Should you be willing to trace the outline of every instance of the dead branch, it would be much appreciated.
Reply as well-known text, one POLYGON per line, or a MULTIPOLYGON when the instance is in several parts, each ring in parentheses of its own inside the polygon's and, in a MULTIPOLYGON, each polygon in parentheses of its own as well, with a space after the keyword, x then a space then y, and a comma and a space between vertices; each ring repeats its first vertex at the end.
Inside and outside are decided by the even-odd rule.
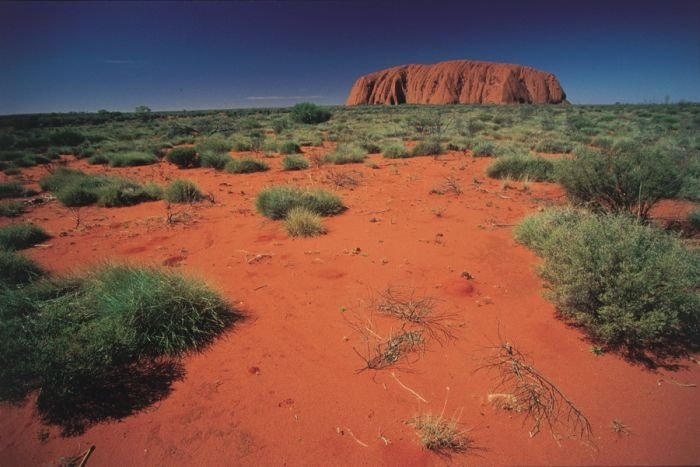
POLYGON ((494 349, 494 355, 490 356, 480 369, 494 370, 498 372, 500 380, 498 386, 508 388, 507 394, 513 397, 509 405, 518 411, 526 413, 524 423, 530 418, 533 423, 529 433, 532 438, 538 434, 543 426, 548 428, 553 437, 558 440, 560 427, 566 427, 573 436, 578 436, 583 442, 591 442, 592 436, 592 428, 587 418, 559 388, 530 364, 522 353, 510 343, 504 342, 494 349))

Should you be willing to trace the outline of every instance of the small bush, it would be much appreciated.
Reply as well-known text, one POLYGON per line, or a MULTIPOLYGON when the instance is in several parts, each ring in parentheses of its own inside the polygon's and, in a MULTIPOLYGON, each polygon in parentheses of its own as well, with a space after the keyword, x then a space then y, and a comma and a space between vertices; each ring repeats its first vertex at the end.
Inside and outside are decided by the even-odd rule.
POLYGON ((473 144, 472 152, 474 157, 492 157, 496 155, 497 150, 496 146, 493 142, 489 141, 479 141, 473 144))
POLYGON ((231 159, 225 166, 225 170, 230 173, 241 173, 245 174, 249 173, 260 172, 269 170, 269 166, 263 161, 250 157, 231 159))
POLYGON ((6 202, 0 203, 0 217, 17 217, 25 212, 25 207, 23 203, 15 201, 6 202))
POLYGON ((292 141, 286 141, 278 145, 278 151, 282 154, 298 154, 303 153, 299 145, 292 141))
POLYGON ((569 142, 561 140, 553 139, 548 139, 541 141, 535 146, 535 150, 539 152, 548 153, 553 154, 562 153, 569 154, 573 149, 573 145, 569 142))
POLYGON ((340 198, 336 195, 330 193, 320 189, 314 190, 285 186, 269 187, 258 194, 256 201, 256 208, 263 215, 272 219, 284 219, 292 208, 299 207, 304 207, 317 214, 323 216, 328 216, 337 214, 341 212, 345 209, 340 198))
POLYGON ((307 169, 309 166, 309 162, 305 158, 298 156, 286 156, 282 161, 282 165, 284 170, 288 171, 301 170, 307 169))
POLYGON ((0 250, 12 251, 25 249, 47 240, 50 236, 42 229, 32 224, 12 224, 0 228, 0 250))
POLYGON ((59 146, 77 146, 81 144, 85 139, 85 138, 82 134, 72 130, 64 130, 57 132, 50 135, 50 139, 52 144, 59 146))
POLYGON ((597 215, 582 211, 567 209, 549 211, 526 218, 515 230, 516 239, 534 249, 545 260, 540 272, 548 285, 550 297, 563 315, 582 325, 595 340, 612 347, 622 347, 633 353, 645 349, 659 349, 666 351, 668 347, 697 342, 700 334, 700 257, 677 239, 656 228, 640 224, 627 215, 597 215))
POLYGON ((428 140, 424 141, 421 141, 416 144, 411 151, 411 155, 415 157, 420 156, 440 155, 444 153, 444 149, 440 142, 436 140, 428 140))
POLYGON ((328 121, 331 117, 331 112, 312 103, 299 103, 292 108, 291 115, 292 120, 298 123, 311 124, 316 124, 328 121))
POLYGON ((448 420, 441 417, 429 414, 419 416, 409 421, 408 424, 414 427, 421 444, 426 448, 432 451, 446 455, 452 452, 463 452, 467 450, 470 445, 470 441, 465 432, 458 428, 456 419, 448 420))
POLYGON ((656 150, 637 150, 630 152, 595 151, 581 146, 575 152, 575 158, 561 160, 558 164, 555 177, 563 186, 572 203, 589 205, 597 209, 615 213, 620 212, 630 212, 645 219, 653 205, 661 199, 674 197, 680 190, 682 182, 678 161, 667 152, 656 150))
POLYGON ((45 274, 41 267, 38 264, 22 255, 9 251, 0 251, 0 286, 13 287, 29 283, 41 277, 45 274))
POLYGON ((175 180, 166 187, 164 194, 164 200, 175 203, 193 203, 202 200, 204 196, 199 189, 193 182, 186 180, 175 180))
POLYGON ((531 180, 536 181, 553 181, 554 163, 547 159, 539 157, 505 156, 498 159, 487 168, 487 176, 499 179, 506 178, 521 179, 526 177, 531 180))
POLYGON ((391 159, 401 158, 405 158, 409 157, 408 151, 403 144, 399 143, 390 143, 383 148, 382 153, 383 157, 391 159))
POLYGON ((109 165, 113 167, 127 167, 148 165, 156 163, 160 160, 155 155, 143 152, 127 152, 125 153, 118 153, 108 156, 109 165))
POLYGON ((696 210, 690 212, 688 215, 687 219, 691 227, 695 230, 700 231, 700 209, 696 209, 696 210))
POLYGON ((23 197, 27 195, 26 189, 20 184, 15 182, 0 182, 0 199, 19 197, 23 197))
POLYGON ((250 138, 242 137, 237 137, 232 140, 231 146, 233 151, 242 152, 249 151, 253 151, 253 143, 250 138))
POLYGON ((201 166, 207 168, 213 168, 216 170, 223 170, 228 162, 232 160, 230 156, 226 153, 210 153, 206 152, 201 155, 201 166))
POLYGON ((334 150, 324 158, 326 163, 327 162, 339 165, 353 163, 360 163, 364 161, 366 157, 366 152, 359 146, 351 144, 339 144, 334 150))
POLYGON ((197 143, 195 147, 197 152, 201 154, 207 153, 218 154, 216 155, 227 154, 231 149, 231 143, 223 138, 214 137, 210 137, 203 140, 197 143))
POLYGON ((104 165, 109 163, 110 161, 109 157, 107 155, 100 153, 98 153, 88 158, 88 164, 95 165, 104 165))
POLYGON ((322 223, 321 216, 305 207, 298 206, 289 210, 285 219, 284 224, 286 230, 289 235, 293 237, 311 237, 324 234, 326 230, 322 223))
POLYGON ((178 168, 183 169, 198 167, 200 165, 200 161, 197 152, 194 148, 186 147, 178 147, 171 150, 166 156, 166 160, 176 165, 178 168))

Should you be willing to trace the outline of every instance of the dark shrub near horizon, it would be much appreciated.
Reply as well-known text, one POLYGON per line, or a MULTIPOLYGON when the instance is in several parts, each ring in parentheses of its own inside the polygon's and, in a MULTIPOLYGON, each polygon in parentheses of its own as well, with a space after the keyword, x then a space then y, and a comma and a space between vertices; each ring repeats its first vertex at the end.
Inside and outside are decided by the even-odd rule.
POLYGON ((195 148, 185 147, 178 147, 171 150, 166 156, 166 160, 174 164, 179 168, 184 169, 198 167, 200 164, 198 154, 195 148))
POLYGON ((306 103, 299 103, 292 107, 291 117, 296 123, 313 124, 323 123, 331 119, 331 112, 312 103, 304 102, 306 103))

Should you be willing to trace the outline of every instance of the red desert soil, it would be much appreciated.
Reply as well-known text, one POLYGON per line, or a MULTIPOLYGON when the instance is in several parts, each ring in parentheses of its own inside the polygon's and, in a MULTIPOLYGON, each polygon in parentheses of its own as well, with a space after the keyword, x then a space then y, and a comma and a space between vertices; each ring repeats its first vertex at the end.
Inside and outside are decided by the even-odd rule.
MULTIPOLYGON (((115 209, 83 208, 80 229, 74 231, 74 215, 55 201, 34 209, 22 219, 35 222, 54 235, 46 247, 32 248, 26 253, 56 273, 66 273, 110 258, 175 268, 204 277, 250 316, 204 352, 184 358, 186 374, 168 397, 139 413, 117 421, 94 425, 79 437, 60 437, 60 428, 41 425, 31 400, 20 407, 0 406, 0 465, 54 465, 63 456, 75 455, 94 444, 96 449, 88 465, 103 466, 146 465, 413 465, 476 464, 581 465, 696 464, 700 462, 698 389, 672 383, 700 384, 700 367, 685 359, 681 371, 651 371, 611 354, 594 356, 582 333, 558 320, 536 274, 537 256, 514 241, 511 226, 541 207, 565 201, 561 189, 551 184, 532 184, 530 191, 502 188, 501 182, 485 178, 484 169, 492 161, 451 153, 438 159, 419 158, 395 162, 371 156, 380 169, 359 165, 333 169, 362 173, 359 188, 339 190, 349 210, 325 221, 329 234, 315 239, 289 239, 280 222, 268 220, 255 212, 254 197, 264 186, 281 183, 319 186, 328 168, 288 173, 280 170, 280 158, 270 159, 271 172, 237 176, 208 169, 179 170, 163 162, 158 168, 106 169, 71 161, 70 166, 93 172, 102 171, 159 182, 178 177, 191 179, 215 196, 215 204, 204 202, 187 210, 187 221, 168 226, 162 201, 115 209), (487 403, 487 395, 495 390, 494 374, 475 371, 500 335, 519 348, 586 414, 592 425, 596 450, 573 439, 556 440, 545 430, 531 439, 522 414, 499 412, 487 403), (436 311, 452 315, 454 341, 443 345, 429 341, 426 354, 396 369, 356 372, 364 365, 353 349, 365 348, 351 323, 367 323, 376 293, 390 286, 410 287, 437 300, 436 311), (464 454, 441 458, 421 447, 412 428, 404 422, 419 414, 440 413, 446 400, 446 418, 456 413, 475 444, 464 454), (461 196, 428 194, 447 175, 456 175, 464 192, 461 196), (631 433, 619 435, 610 429, 614 418, 623 422, 631 433), (268 258, 248 262, 255 254, 269 254, 268 258), (426 399, 422 403, 398 381, 426 399), (465 271, 474 276, 471 281, 460 276, 465 271)), ((26 172, 35 182, 46 170, 36 167, 26 172)), ((385 335, 396 322, 378 320, 385 335)))

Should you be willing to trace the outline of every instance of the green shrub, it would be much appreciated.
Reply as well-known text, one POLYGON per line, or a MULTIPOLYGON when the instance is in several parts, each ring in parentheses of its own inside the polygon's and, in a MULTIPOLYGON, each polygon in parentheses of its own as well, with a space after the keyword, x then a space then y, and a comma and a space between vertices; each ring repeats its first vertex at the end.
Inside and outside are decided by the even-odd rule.
POLYGON ((39 227, 32 224, 12 224, 0 228, 0 250, 12 251, 25 249, 33 246, 46 240, 51 237, 43 230, 39 227))
POLYGON ((285 229, 290 236, 295 237, 311 237, 324 234, 326 230, 322 222, 320 215, 305 207, 298 206, 293 208, 288 212, 284 222, 285 229))
POLYGON ((0 250, 0 287, 15 287, 19 285, 26 284, 38 279, 45 274, 41 267, 32 260, 24 256, 11 251, 4 251, 0 250))
POLYGON ((291 116, 292 120, 298 123, 311 124, 316 124, 328 121, 331 117, 331 112, 312 103, 304 102, 306 103, 299 103, 292 107, 291 116))
POLYGON ((531 180, 536 181, 553 181, 554 163, 547 159, 540 157, 505 156, 499 158, 490 165, 487 169, 487 176, 498 179, 505 178, 521 179, 526 177, 531 180))
POLYGON ((573 149, 573 144, 569 142, 563 140, 551 139, 547 139, 539 142, 535 147, 535 151, 553 154, 560 153, 570 153, 573 149))
MULTIPOLYGON (((153 268, 116 265, 107 265, 80 276, 53 282, 43 281, 19 291, 0 290, 0 297, 8 306, 0 308, 0 399, 21 401, 31 390, 40 389, 37 404, 41 413, 51 419, 51 410, 92 410, 96 407, 89 403, 90 397, 103 401, 110 387, 121 384, 119 374, 138 365, 146 370, 158 357, 169 356, 174 357, 204 348, 233 323, 238 315, 224 299, 201 282, 181 275, 153 268)), ((86 418, 94 414, 76 414, 86 418)))
POLYGON ((218 154, 216 155, 227 154, 231 149, 231 143, 223 138, 215 137, 210 137, 198 142, 196 145, 196 151, 202 154, 207 153, 218 154))
POLYGON ((230 156, 226 153, 212 153, 206 152, 201 155, 201 166, 207 168, 213 168, 216 170, 223 170, 228 162, 232 160, 230 156))
POLYGON ((178 147, 171 150, 166 156, 166 160, 176 165, 178 168, 183 169, 198 167, 200 163, 197 152, 194 148, 186 147, 178 147))
POLYGON ((17 217, 25 212, 25 207, 23 203, 16 201, 11 201, 7 202, 0 203, 0 217, 17 217))
POLYGON ((632 153, 624 152, 598 151, 580 147, 575 152, 574 158, 561 160, 557 165, 556 176, 557 181, 562 184, 572 202, 578 204, 586 204, 598 209, 610 212, 630 212, 645 219, 652 206, 661 199, 674 197, 681 188, 682 180, 678 167, 678 161, 666 152, 655 150, 636 150, 632 153))
POLYGON ((284 170, 288 171, 301 170, 308 169, 309 165, 308 161, 304 158, 300 156, 286 156, 282 161, 282 165, 284 170))
POLYGON ((173 180, 166 188, 164 194, 164 199, 170 202, 177 203, 192 203, 204 199, 204 196, 195 183, 187 180, 173 180))
POLYGON ((325 162, 341 165, 343 164, 356 163, 360 163, 364 161, 366 157, 366 152, 359 146, 352 144, 339 144, 333 151, 324 158, 325 162))
POLYGON ((107 164, 110 162, 110 158, 106 155, 101 153, 98 153, 88 158, 88 164, 95 165, 102 165, 107 164))
POLYGON ((250 138, 240 137, 240 136, 233 139, 231 145, 233 151, 242 152, 249 151, 253 151, 253 143, 250 138))
POLYGON ((405 158, 409 157, 408 151, 403 144, 394 142, 396 143, 391 143, 387 145, 383 148, 382 153, 383 157, 392 159, 401 158, 405 158))
POLYGON ((687 219, 690 225, 694 230, 699 231, 700 231, 700 209, 694 209, 696 210, 690 212, 687 217, 687 219))
POLYGON ((436 140, 431 139, 429 140, 421 141, 416 144, 411 151, 411 156, 415 157, 420 156, 439 155, 444 153, 444 149, 440 142, 436 140))
POLYGON ((125 153, 120 153, 112 154, 108 156, 110 166, 115 167, 123 167, 140 166, 153 164, 158 162, 159 160, 155 155, 143 152, 127 152, 125 153))
POLYGON ((159 193, 155 186, 143 186, 131 180, 115 177, 100 175, 88 175, 80 171, 66 168, 59 168, 55 173, 40 179, 40 185, 44 190, 53 192, 57 199, 67 207, 77 207, 89 205, 95 203, 107 207, 126 206, 148 201, 159 199, 159 193))
POLYGON ((479 141, 473 144, 472 153, 474 157, 491 157, 496 155, 496 146, 493 142, 489 141, 479 141))
POLYGON ((287 186, 268 187, 258 194, 256 201, 256 208, 263 215, 272 219, 284 219, 290 210, 296 207, 304 207, 313 212, 322 216, 328 216, 337 214, 341 212, 345 209, 340 198, 336 195, 330 193, 319 189, 314 190, 308 189, 303 189, 287 186))
POLYGON ((677 239, 654 227, 642 225, 626 215, 597 215, 570 209, 549 211, 526 218, 515 230, 517 240, 534 249, 545 260, 540 272, 547 285, 549 298, 554 301, 562 315, 582 325, 595 340, 612 347, 621 347, 633 352, 657 348, 663 351, 664 346, 698 341, 700 333, 700 258, 697 251, 690 250, 677 239))
POLYGON ((269 166, 264 161, 249 157, 231 159, 225 166, 225 170, 230 173, 249 173, 260 172, 269 170, 269 166))
POLYGON ((454 139, 449 141, 447 145, 447 149, 453 151, 466 151, 472 149, 474 143, 471 139, 467 138, 460 138, 454 139))
POLYGON ((0 199, 10 198, 21 197, 27 196, 27 192, 25 188, 21 184, 14 182, 0 182, 0 199))
POLYGON ((58 146, 77 146, 81 144, 85 139, 85 138, 82 134, 72 130, 64 130, 51 134, 50 137, 51 143, 58 146))
POLYGON ((302 151, 299 145, 292 141, 286 141, 278 145, 278 151, 282 154, 301 154, 302 151))

